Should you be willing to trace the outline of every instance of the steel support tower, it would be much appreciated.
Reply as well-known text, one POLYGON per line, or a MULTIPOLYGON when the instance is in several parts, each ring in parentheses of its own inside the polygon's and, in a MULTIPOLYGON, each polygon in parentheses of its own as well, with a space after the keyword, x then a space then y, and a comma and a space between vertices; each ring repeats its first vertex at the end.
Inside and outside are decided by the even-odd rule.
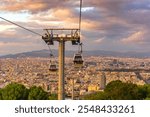
POLYGON ((72 45, 78 45, 80 42, 80 30, 78 29, 44 29, 46 32, 44 36, 42 36, 42 39, 49 45, 53 45, 56 40, 59 44, 59 50, 58 48, 59 54, 59 72, 58 89, 58 100, 64 100, 65 98, 65 85, 64 87, 65 77, 64 71, 65 65, 65 42, 69 41, 72 42, 72 45))

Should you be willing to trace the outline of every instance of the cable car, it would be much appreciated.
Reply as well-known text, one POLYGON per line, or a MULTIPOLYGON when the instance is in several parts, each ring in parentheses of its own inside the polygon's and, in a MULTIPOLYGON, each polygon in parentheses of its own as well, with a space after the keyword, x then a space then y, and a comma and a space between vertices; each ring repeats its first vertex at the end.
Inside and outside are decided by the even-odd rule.
POLYGON ((82 43, 79 44, 79 49, 78 53, 75 54, 73 59, 74 65, 75 68, 79 68, 83 67, 83 62, 84 64, 82 53, 82 43))
MULTIPOLYGON (((56 62, 50 60, 50 64, 49 69, 50 72, 57 72, 58 70, 56 63, 56 62)), ((50 53, 50 57, 54 57, 52 53, 50 53)))
POLYGON ((57 65, 55 64, 50 64, 49 69, 49 71, 53 72, 57 72, 58 70, 57 65))
POLYGON ((82 55, 80 54, 82 53, 76 53, 74 56, 74 61, 73 59, 74 65, 76 68, 84 66, 83 65, 83 61, 84 63, 82 55))

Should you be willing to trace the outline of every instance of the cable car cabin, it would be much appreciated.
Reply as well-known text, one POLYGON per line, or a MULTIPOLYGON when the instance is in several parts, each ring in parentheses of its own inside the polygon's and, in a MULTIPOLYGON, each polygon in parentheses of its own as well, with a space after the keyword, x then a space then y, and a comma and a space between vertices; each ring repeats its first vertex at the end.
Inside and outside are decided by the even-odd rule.
POLYGON ((54 64, 50 64, 49 71, 53 72, 57 72, 58 70, 57 66, 54 64))
POLYGON ((74 61, 73 59, 74 64, 74 67, 77 68, 83 67, 83 61, 84 63, 82 55, 79 53, 78 53, 74 55, 74 61))

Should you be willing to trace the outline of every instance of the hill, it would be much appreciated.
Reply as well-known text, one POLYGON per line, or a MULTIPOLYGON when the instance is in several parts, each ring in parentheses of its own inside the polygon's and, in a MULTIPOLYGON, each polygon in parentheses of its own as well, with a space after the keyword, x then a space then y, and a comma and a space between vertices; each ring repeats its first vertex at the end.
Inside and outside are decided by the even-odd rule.
MULTIPOLYGON (((130 57, 143 58, 150 57, 150 52, 120 52, 110 51, 98 50, 95 50, 91 51, 84 51, 83 54, 85 57, 94 56, 107 56, 122 57, 130 57)), ((49 50, 47 50, 43 49, 45 50, 40 50, 36 51, 26 52, 15 54, 11 54, 3 56, 0 56, 0 58, 10 58, 25 57, 49 57, 50 53, 49 50)), ((66 51, 65 54, 67 57, 73 57, 74 53, 77 53, 74 51, 66 51)), ((54 55, 54 56, 58 56, 58 51, 56 50, 52 50, 52 51, 54 55)))

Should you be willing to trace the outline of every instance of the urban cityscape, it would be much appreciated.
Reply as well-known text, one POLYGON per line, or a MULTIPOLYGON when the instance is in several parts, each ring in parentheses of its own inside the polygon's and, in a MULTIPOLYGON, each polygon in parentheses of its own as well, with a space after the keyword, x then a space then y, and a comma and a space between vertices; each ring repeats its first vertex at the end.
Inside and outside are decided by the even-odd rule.
MULTIPOLYGON (((73 81, 74 83, 74 95, 77 97, 92 93, 98 91, 103 91, 105 87, 108 83, 112 81, 119 80, 123 82, 130 82, 139 85, 143 85, 149 83, 150 83, 150 68, 149 70, 150 64, 150 59, 148 58, 143 59, 137 58, 131 58, 109 57, 97 57, 91 56, 93 57, 87 57, 84 61, 84 66, 81 68, 75 68, 73 62, 72 58, 67 57, 65 61, 66 62, 65 67, 65 92, 67 97, 71 97, 73 81)), ((16 82, 24 85, 29 88, 33 86, 33 85, 42 87, 46 92, 57 94, 58 90, 58 72, 54 71, 49 71, 50 60, 47 58, 36 57, 36 58, 27 57, 25 58, 18 58, 14 59, 12 58, 0 59, 0 88, 4 87, 12 82, 16 82)))
POLYGON ((52 94, 56 94, 58 100, 71 99, 125 99, 150 99, 150 43, 149 39, 150 29, 150 0, 137 0, 133 1, 125 0, 59 0, 52 1, 44 0, 1 0, 0 3, 0 60, 0 99, 50 99, 52 94), (48 50, 47 57, 41 56, 22 56, 14 58, 9 56, 19 53, 32 52, 39 50, 48 50), (68 51, 76 51, 73 58, 64 54, 68 51), (51 48, 58 51, 58 57, 54 56, 51 48), (86 55, 88 51, 93 51, 93 54, 86 55), (100 50, 102 53, 98 54, 100 50), (82 54, 85 52, 85 56, 82 54))

